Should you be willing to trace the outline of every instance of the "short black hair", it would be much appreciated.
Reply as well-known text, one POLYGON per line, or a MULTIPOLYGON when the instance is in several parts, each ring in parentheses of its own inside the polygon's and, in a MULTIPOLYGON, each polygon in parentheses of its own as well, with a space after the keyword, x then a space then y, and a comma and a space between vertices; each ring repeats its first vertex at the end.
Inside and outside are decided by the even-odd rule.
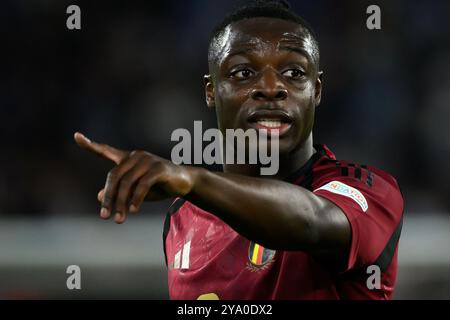
POLYGON ((307 21, 293 11, 292 11, 288 2, 284 0, 277 1, 275 0, 252 0, 243 5, 226 15, 223 19, 213 30, 210 37, 208 51, 208 61, 210 64, 215 61, 217 45, 218 40, 227 26, 234 22, 240 21, 246 19, 261 17, 275 18, 295 22, 302 26, 305 32, 310 36, 313 43, 313 60, 318 68, 319 64, 319 46, 316 34, 313 29, 307 21))

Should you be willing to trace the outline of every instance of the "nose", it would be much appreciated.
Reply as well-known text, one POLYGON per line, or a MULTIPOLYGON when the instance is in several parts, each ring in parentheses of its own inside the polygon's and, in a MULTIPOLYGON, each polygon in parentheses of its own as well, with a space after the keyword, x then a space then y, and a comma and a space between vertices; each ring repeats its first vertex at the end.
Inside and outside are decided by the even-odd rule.
POLYGON ((251 97, 255 100, 270 100, 277 101, 286 99, 288 95, 288 92, 284 85, 280 80, 276 71, 268 69, 264 71, 255 87, 251 92, 251 97))

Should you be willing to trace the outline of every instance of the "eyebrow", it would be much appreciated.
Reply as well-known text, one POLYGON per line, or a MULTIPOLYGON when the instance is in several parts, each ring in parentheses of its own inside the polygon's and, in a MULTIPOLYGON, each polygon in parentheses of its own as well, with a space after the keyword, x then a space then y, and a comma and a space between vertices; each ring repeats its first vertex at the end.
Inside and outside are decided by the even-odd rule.
POLYGON ((279 46, 280 49, 298 53, 301 55, 302 55, 307 58, 308 62, 313 62, 313 58, 309 52, 303 48, 298 46, 285 44, 283 44, 279 46))
POLYGON ((227 56, 227 58, 229 58, 233 56, 245 54, 250 53, 256 50, 252 47, 247 47, 245 48, 241 48, 234 50, 231 51, 227 56))

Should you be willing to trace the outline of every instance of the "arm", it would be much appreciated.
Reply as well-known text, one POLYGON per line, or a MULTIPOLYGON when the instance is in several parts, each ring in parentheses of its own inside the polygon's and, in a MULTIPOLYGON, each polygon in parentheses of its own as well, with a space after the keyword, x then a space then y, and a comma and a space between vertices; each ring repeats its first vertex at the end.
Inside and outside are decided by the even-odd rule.
POLYGON ((306 189, 283 181, 243 176, 224 173, 215 173, 202 169, 194 169, 196 177, 191 192, 184 197, 200 207, 216 215, 242 235, 263 245, 270 248, 284 250, 304 250, 320 254, 324 251, 341 251, 346 250, 350 242, 350 229, 348 221, 344 213, 335 205, 324 198, 318 196, 306 189))
POLYGON ((204 169, 186 166, 181 166, 143 151, 128 152, 92 142, 80 134, 76 134, 75 139, 80 146, 115 162, 117 166, 110 171, 104 188, 99 194, 99 200, 102 204, 101 217, 107 219, 115 208, 115 222, 123 223, 128 211, 137 212, 143 200, 154 200, 176 196, 183 197, 205 210, 214 214, 243 236, 269 248, 283 250, 304 250, 325 258, 347 251, 350 243, 350 225, 344 213, 333 203, 303 188, 282 181, 250 177, 225 173, 214 173, 204 169))

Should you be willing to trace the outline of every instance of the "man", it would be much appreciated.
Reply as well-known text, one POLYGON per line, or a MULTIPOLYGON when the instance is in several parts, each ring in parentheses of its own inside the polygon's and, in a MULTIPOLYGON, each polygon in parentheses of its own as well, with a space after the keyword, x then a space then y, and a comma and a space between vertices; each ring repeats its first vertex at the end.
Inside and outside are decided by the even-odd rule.
POLYGON ((392 297, 397 271, 397 246, 400 234, 403 209, 403 200, 395 179, 379 169, 337 160, 331 151, 323 145, 313 145, 312 131, 315 111, 321 100, 322 76, 319 66, 319 49, 313 30, 283 3, 267 1, 253 3, 230 14, 215 30, 209 46, 209 75, 205 76, 206 105, 215 109, 219 128, 223 132, 227 129, 268 129, 269 138, 279 138, 280 170, 275 176, 261 178, 258 165, 225 164, 223 173, 176 164, 143 151, 128 152, 93 142, 76 132, 75 139, 80 146, 115 162, 117 166, 108 173, 105 188, 97 195, 102 204, 101 217, 107 219, 114 213, 116 223, 123 223, 128 212, 137 212, 143 201, 177 197, 170 209, 165 223, 164 238, 170 296, 174 299, 388 299, 392 297))

